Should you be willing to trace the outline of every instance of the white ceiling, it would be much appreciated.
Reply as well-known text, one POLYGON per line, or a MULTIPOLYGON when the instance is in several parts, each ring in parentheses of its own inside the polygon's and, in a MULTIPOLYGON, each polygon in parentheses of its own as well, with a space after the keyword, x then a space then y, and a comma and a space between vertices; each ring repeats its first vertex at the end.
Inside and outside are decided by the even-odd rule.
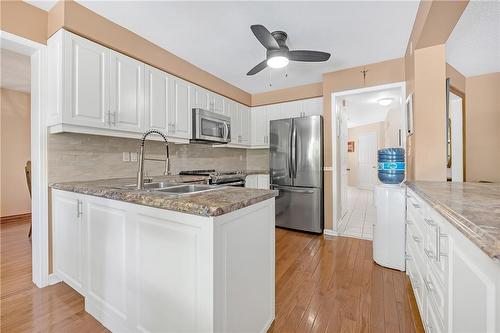
MULTIPOLYGON (((130 30, 197 66, 250 93, 255 93, 322 81, 322 73, 400 57, 404 54, 418 6, 418 1, 323 1, 317 2, 221 1, 217 2, 207 1, 196 2, 184 1, 77 1, 89 9, 130 30), (308 49, 331 52, 332 58, 327 63, 291 63, 287 68, 288 78, 283 70, 273 70, 269 86, 271 69, 267 69, 252 77, 247 77, 246 73, 265 58, 265 50, 249 30, 251 24, 262 24, 270 30, 282 30, 288 33, 288 46, 292 49, 308 49)), ((46 9, 51 7, 52 1, 30 3, 46 9)))
POLYGON ((400 88, 392 88, 394 89, 389 89, 371 92, 357 94, 344 96, 342 99, 347 101, 348 121, 348 128, 356 127, 373 123, 385 121, 388 111, 393 108, 400 107, 402 99, 400 88), (378 104, 378 101, 384 98, 392 98, 393 102, 387 106, 382 106, 378 104))
POLYGON ((30 67, 31 69, 30 61, 30 57, 25 55, 1 48, 0 50, 1 74, 0 86, 3 88, 25 92, 30 92, 30 67))
POLYGON ((446 44, 446 54, 447 62, 454 67, 466 77, 480 75, 489 73, 500 72, 500 1, 470 1, 464 12, 449 38, 446 44))

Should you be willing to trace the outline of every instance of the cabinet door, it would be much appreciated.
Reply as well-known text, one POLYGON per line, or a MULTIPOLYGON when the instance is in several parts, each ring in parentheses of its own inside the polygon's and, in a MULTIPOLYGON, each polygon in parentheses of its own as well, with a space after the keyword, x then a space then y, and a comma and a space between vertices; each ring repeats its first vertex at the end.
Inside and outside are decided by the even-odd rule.
POLYGON ((257 188, 260 189, 269 189, 270 187, 270 180, 269 175, 263 174, 259 175, 258 174, 257 181, 258 183, 257 188))
POLYGON ((127 216, 126 205, 95 197, 86 197, 84 213, 86 217, 85 231, 86 257, 86 274, 87 278, 86 285, 87 302, 102 305, 118 317, 127 318, 127 301, 128 295, 127 280, 132 280, 131 276, 132 268, 127 266, 133 262, 132 258, 134 250, 129 248, 132 236, 127 239, 127 216))
POLYGON ((209 110, 220 114, 224 114, 223 97, 218 95, 214 93, 210 93, 210 99, 209 106, 209 110))
POLYGON ((276 104, 272 105, 265 106, 266 110, 267 108, 267 117, 268 121, 269 121, 288 118, 281 113, 281 109, 280 104, 276 104))
POLYGON ((146 104, 145 110, 146 128, 155 128, 168 132, 169 130, 169 115, 168 111, 169 107, 169 87, 171 79, 169 75, 166 73, 151 67, 147 67, 145 78, 145 106, 146 104))
POLYGON ((323 99, 321 98, 312 98, 310 99, 306 99, 302 101, 302 116, 306 116, 321 115, 323 114, 323 99))
POLYGON ((60 279, 83 295, 83 268, 84 260, 83 256, 84 252, 82 239, 83 225, 83 196, 71 192, 53 191, 52 200, 52 221, 53 263, 54 271, 60 279))
POLYGON ((190 85, 191 93, 191 108, 200 108, 206 110, 208 110, 209 106, 209 92, 206 90, 202 88, 195 85, 190 85))
POLYGON ((240 143, 245 145, 249 145, 250 144, 251 128, 250 108, 247 107, 239 104, 238 107, 241 119, 240 125, 241 127, 241 136, 240 143))
POLYGON ((110 57, 109 50, 102 46, 70 33, 66 33, 64 43, 65 52, 63 97, 65 101, 63 109, 63 123, 93 127, 104 128, 109 126, 109 67, 110 57))
POLYGON ((279 119, 284 119, 289 118, 300 117, 302 114, 303 109, 302 105, 302 101, 292 101, 294 102, 290 102, 282 103, 280 104, 279 119))
POLYGON ((172 82, 171 93, 171 101, 172 105, 170 114, 171 116, 171 120, 170 127, 172 128, 171 135, 180 138, 190 139, 191 131, 190 121, 191 117, 190 113, 190 95, 189 86, 187 82, 180 79, 174 78, 172 82))
POLYGON ((247 175, 245 181, 245 187, 248 188, 257 189, 258 187, 258 175, 247 175))
POLYGON ((269 144, 269 139, 268 141, 269 133, 269 129, 267 115, 267 107, 263 106, 263 107, 252 108, 251 113, 251 145, 256 146, 265 146, 269 144))
POLYGON ((231 119, 231 143, 235 144, 239 144, 241 139, 241 118, 239 110, 237 103, 232 101, 228 101, 227 104, 229 115, 231 119))
POLYGON ((136 60, 111 50, 110 65, 110 121, 113 128, 121 130, 136 132, 144 132, 144 64, 136 60))

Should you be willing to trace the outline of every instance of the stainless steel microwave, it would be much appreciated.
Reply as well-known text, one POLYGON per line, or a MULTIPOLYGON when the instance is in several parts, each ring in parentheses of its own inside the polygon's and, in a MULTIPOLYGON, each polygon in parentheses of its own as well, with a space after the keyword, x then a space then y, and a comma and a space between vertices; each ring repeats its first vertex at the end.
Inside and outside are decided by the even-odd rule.
POLYGON ((191 142, 197 143, 209 143, 213 142, 218 143, 228 143, 231 139, 231 118, 227 116, 198 108, 194 108, 192 111, 192 121, 193 125, 191 142))

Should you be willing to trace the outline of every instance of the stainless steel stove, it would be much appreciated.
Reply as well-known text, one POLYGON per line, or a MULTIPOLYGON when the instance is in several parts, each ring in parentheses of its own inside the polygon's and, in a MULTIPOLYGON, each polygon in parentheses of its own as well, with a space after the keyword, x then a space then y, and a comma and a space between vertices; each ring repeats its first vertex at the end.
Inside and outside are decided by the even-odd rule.
POLYGON ((209 176, 209 183, 213 185, 235 186, 238 187, 245 187, 245 182, 246 174, 242 171, 238 170, 230 171, 217 171, 214 169, 210 169, 206 170, 190 170, 182 171, 178 174, 183 175, 188 175, 209 176))

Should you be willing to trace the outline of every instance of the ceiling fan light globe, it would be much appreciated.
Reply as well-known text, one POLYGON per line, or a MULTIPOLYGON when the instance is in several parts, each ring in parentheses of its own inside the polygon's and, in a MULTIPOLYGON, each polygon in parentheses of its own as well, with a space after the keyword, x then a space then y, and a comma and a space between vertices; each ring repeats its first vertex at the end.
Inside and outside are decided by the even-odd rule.
POLYGON ((267 60, 267 65, 272 68, 279 69, 277 68, 282 68, 287 66, 289 62, 289 60, 287 57, 283 56, 273 56, 267 60))

